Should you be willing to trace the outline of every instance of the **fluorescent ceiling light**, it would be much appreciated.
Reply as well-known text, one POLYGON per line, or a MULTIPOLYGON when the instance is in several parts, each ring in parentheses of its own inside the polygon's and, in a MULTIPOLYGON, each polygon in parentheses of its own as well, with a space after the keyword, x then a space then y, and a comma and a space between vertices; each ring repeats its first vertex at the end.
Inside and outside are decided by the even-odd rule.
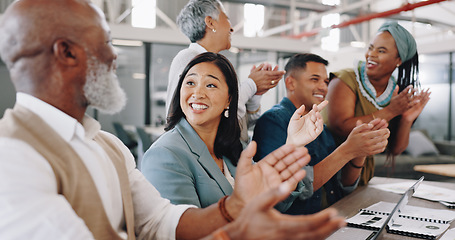
POLYGON ((142 73, 133 73, 132 77, 134 78, 132 79, 138 79, 142 80, 146 78, 146 75, 142 73))
POLYGON ((156 27, 156 1, 154 0, 132 0, 132 4, 133 8, 132 10, 131 17, 132 26, 134 27, 143 28, 147 28, 152 29, 156 27))
POLYGON ((124 46, 134 46, 139 47, 143 45, 143 43, 142 41, 134 40, 127 40, 117 39, 113 39, 112 42, 113 45, 124 46))
POLYGON ((340 0, 322 0, 322 4, 331 6, 340 5, 340 0))
POLYGON ((263 5, 259 5, 251 4, 248 3, 244 5, 244 27, 243 25, 244 32, 243 32, 245 37, 255 37, 259 34, 258 33, 262 28, 264 24, 265 8, 263 5))
POLYGON ((231 47, 229 50, 230 52, 236 54, 240 52, 240 49, 236 47, 231 47))
POLYGON ((353 41, 351 41, 350 44, 352 47, 361 48, 365 48, 366 46, 365 42, 353 41))

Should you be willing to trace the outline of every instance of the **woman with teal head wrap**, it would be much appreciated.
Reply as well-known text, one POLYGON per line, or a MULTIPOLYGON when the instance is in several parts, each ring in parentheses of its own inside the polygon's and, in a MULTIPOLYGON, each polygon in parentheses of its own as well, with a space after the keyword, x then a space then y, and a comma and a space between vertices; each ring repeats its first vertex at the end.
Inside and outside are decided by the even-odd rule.
MULTIPOLYGON (((420 86, 418 80, 418 56, 416 42, 412 35, 404 28, 396 22, 386 22, 379 29, 376 35, 370 43, 365 55, 365 61, 360 61, 354 69, 345 69, 330 74, 330 82, 327 97, 330 103, 327 108, 327 124, 340 143, 344 140, 355 126, 357 121, 368 122, 376 118, 381 118, 388 121, 391 134, 387 147, 387 151, 393 162, 393 156, 402 153, 408 145, 411 126, 422 111, 429 99, 430 92, 417 90, 420 86), (398 67, 398 78, 393 77, 393 73, 398 67)), ((374 176, 374 157, 368 156, 363 167, 360 185, 367 183, 374 176)))
POLYGON ((378 33, 386 31, 390 33, 395 41, 396 47, 398 51, 402 64, 398 68, 398 75, 397 84, 399 87, 399 92, 403 91, 407 86, 411 85, 415 87, 419 85, 418 78, 418 66, 419 62, 418 60, 417 45, 415 40, 413 36, 403 27, 394 21, 387 21, 378 29, 378 33))

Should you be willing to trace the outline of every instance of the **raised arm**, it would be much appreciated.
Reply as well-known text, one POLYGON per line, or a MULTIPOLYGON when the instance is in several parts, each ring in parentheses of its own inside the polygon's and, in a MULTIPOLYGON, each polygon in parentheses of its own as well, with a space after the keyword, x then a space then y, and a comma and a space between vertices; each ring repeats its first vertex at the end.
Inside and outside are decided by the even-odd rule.
POLYGON ((286 72, 282 70, 278 70, 278 66, 274 66, 273 70, 271 65, 266 63, 262 63, 258 67, 254 66, 253 67, 250 72, 249 78, 253 80, 256 84, 257 90, 256 94, 261 95, 265 93, 270 89, 276 86, 282 77, 285 73, 286 72))
MULTIPOLYGON (((367 124, 360 124, 352 130, 345 142, 344 142, 322 161, 314 166, 314 176, 313 189, 315 191, 324 185, 324 184, 350 161, 357 158, 375 154, 382 152, 387 145, 387 140, 391 132, 386 128, 374 130, 375 125, 384 120, 377 119, 367 124)), ((346 174, 344 177, 349 177, 350 180, 354 179, 354 181, 342 181, 348 186, 353 184, 359 175, 353 177, 346 174)), ((358 170, 356 174, 361 174, 358 170)))
POLYGON ((238 118, 241 119, 247 116, 247 126, 251 126, 261 115, 261 106, 260 104, 262 95, 272 88, 277 86, 278 83, 286 71, 279 71, 277 65, 274 69, 269 63, 262 63, 257 67, 253 66, 247 80, 241 82, 239 90, 239 97, 238 118))
POLYGON ((351 131, 356 125, 357 120, 364 122, 369 122, 376 118, 384 119, 388 122, 395 117, 403 113, 412 106, 411 103, 411 98, 413 94, 412 87, 408 87, 399 94, 396 91, 395 95, 388 106, 371 114, 357 117, 355 117, 355 107, 357 99, 355 94, 341 79, 336 78, 330 81, 327 99, 334 104, 328 105, 328 119, 332 131, 337 135, 347 137, 351 131))
POLYGON ((411 98, 411 103, 409 109, 403 113, 400 119, 396 128, 396 132, 392 134, 393 138, 391 140, 391 148, 392 154, 397 155, 401 153, 405 150, 408 145, 409 141, 409 136, 412 125, 417 118, 423 110, 426 105, 429 101, 431 92, 427 89, 425 90, 416 92, 411 98))
POLYGON ((305 106, 303 105, 295 111, 289 122, 287 133, 288 131, 286 143, 290 144, 294 144, 296 146, 304 146, 314 140, 320 135, 324 128, 323 120, 320 113, 323 109, 328 103, 326 100, 317 105, 315 103, 311 111, 304 115, 305 106))
MULTIPOLYGON (((257 164, 252 164, 252 158, 255 153, 256 147, 253 141, 242 153, 238 163, 235 181, 235 186, 233 194, 226 199, 225 206, 229 215, 236 219, 245 205, 250 202, 259 195, 277 187, 284 182, 290 186, 295 186, 305 175, 305 171, 300 169, 309 162, 309 155, 305 148, 296 148, 291 145, 286 145, 273 152, 257 164)), ((220 227, 228 223, 220 212, 217 204, 213 204, 205 209, 188 209, 182 216, 177 228, 177 239, 197 239, 206 236, 220 227), (204 228, 197 228, 194 226, 202 226, 203 224, 204 228)))
MULTIPOLYGON (((368 139, 368 142, 365 142, 367 145, 365 154, 370 153, 376 153, 384 151, 385 147, 386 147, 388 142, 387 138, 390 133, 387 129, 388 125, 386 121, 382 119, 374 119, 369 124, 373 125, 372 129, 368 129, 360 130, 360 133, 366 133, 370 131, 377 134, 373 139, 368 139), (376 131, 381 129, 385 129, 385 131, 376 131), (379 135, 383 133, 385 135, 379 135)), ((351 160, 343 167, 342 172, 342 182, 343 186, 352 186, 356 181, 360 175, 367 155, 359 154, 359 156, 351 160)), ((357 143, 353 142, 351 147, 355 147, 357 143)), ((358 121, 357 126, 361 125, 361 121, 358 121)), ((354 132, 357 127, 352 131, 354 132)), ((361 148, 361 146, 358 147, 361 148)))
POLYGON ((279 187, 271 190, 260 195, 243 209, 238 219, 231 223, 219 229, 203 240, 227 239, 238 240, 261 239, 285 239, 314 240, 325 239, 329 236, 336 230, 345 225, 344 218, 337 216, 336 209, 326 209, 316 214, 295 216, 281 214, 273 208, 276 203, 283 200, 289 195, 290 189, 285 183, 279 187))

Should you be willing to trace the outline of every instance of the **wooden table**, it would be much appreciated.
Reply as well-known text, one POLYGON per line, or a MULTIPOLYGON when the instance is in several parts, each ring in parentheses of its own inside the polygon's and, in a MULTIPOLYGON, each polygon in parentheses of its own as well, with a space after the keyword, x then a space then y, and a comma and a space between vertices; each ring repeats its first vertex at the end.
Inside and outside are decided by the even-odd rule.
POLYGON ((455 164, 433 164, 429 165, 415 165, 413 170, 421 172, 428 173, 445 176, 451 177, 455 177, 455 164))
MULTIPOLYGON (((358 212, 360 208, 365 208, 380 201, 397 202, 402 195, 384 191, 371 187, 371 185, 378 184, 395 183, 405 181, 411 181, 408 179, 386 178, 380 177, 374 177, 367 186, 363 186, 358 188, 353 192, 336 203, 332 207, 336 208, 341 216, 348 218, 353 216, 358 212)), ((448 209, 448 208, 439 203, 412 197, 409 200, 408 205, 438 209, 448 209)), ((451 189, 455 190, 455 183, 424 181, 425 184, 451 189)), ((378 239, 404 239, 415 240, 418 239, 395 234, 383 233, 378 239)), ((455 228, 455 221, 451 224, 450 228, 455 228)))

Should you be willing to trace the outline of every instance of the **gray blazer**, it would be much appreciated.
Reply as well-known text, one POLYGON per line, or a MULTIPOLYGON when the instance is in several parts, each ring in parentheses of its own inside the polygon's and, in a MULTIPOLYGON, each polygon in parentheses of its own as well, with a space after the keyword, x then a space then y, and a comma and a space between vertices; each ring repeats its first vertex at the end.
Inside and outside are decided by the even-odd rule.
MULTIPOLYGON (((163 134, 146 152, 142 160, 141 171, 160 193, 162 197, 169 199, 173 204, 192 204, 203 208, 215 203, 224 196, 232 193, 233 189, 211 156, 205 144, 186 120, 183 117, 182 120, 171 130, 163 134)), ((230 172, 235 177, 236 168, 229 159, 223 158, 230 172)))
MULTIPOLYGON (((171 130, 163 134, 147 151, 143 157, 141 164, 141 170, 144 175, 154 186, 161 194, 161 196, 168 199, 174 204, 190 204, 204 208, 213 204, 226 195, 231 195, 233 191, 232 187, 215 162, 209 152, 205 144, 186 120, 184 118, 171 130)), ((300 181, 296 188, 287 199, 279 203, 276 207, 279 211, 284 212, 291 206, 295 199, 301 195, 306 196, 306 191, 305 184, 313 184, 304 181, 300 181)), ((236 168, 229 159, 223 158, 226 164, 233 177, 235 178, 236 168)))

